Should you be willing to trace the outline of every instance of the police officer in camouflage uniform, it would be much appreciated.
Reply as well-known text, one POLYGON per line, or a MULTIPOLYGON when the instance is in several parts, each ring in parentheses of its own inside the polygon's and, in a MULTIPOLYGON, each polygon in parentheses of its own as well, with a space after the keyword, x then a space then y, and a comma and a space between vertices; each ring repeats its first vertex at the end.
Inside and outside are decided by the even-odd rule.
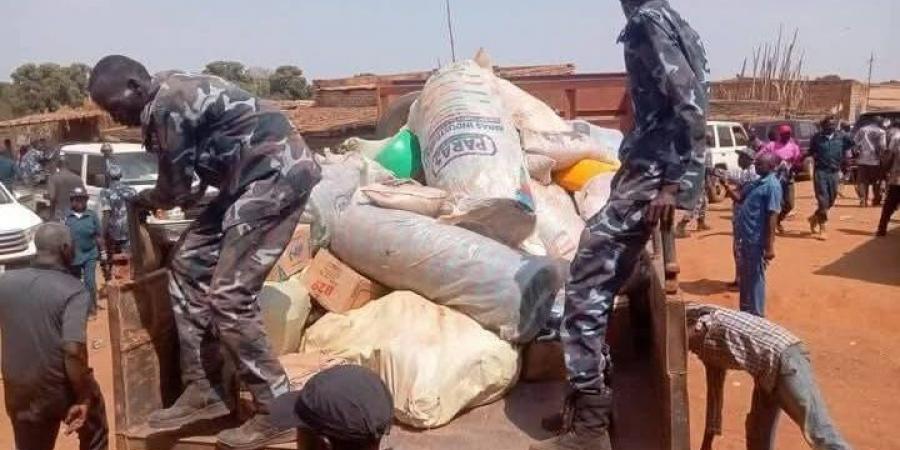
POLYGON ((46 174, 43 167, 44 153, 33 145, 30 145, 24 156, 20 159, 18 172, 23 182, 30 186, 35 186, 46 180, 46 174))
POLYGON ((99 198, 102 217, 102 226, 106 252, 110 256, 128 251, 127 203, 137 195, 136 189, 121 182, 122 170, 118 165, 112 164, 107 169, 107 181, 108 187, 101 190, 99 198))
POLYGON ((672 219, 674 208, 692 210, 704 188, 705 130, 705 115, 708 104, 707 59, 699 35, 663 0, 621 0, 628 22, 619 39, 623 43, 635 116, 635 127, 625 139, 620 150, 621 168, 614 178, 611 197, 607 205, 589 220, 581 239, 579 250, 571 266, 567 287, 562 336, 569 382, 571 390, 566 402, 562 434, 553 439, 532 446, 532 450, 578 449, 610 449, 609 430, 612 406, 609 351, 605 338, 614 298, 631 273, 656 224, 661 218, 672 219))
POLYGON ((256 415, 240 427, 219 433, 219 444, 231 449, 251 449, 292 438, 293 430, 280 429, 272 421, 268 408, 273 398, 290 390, 285 371, 272 353, 262 325, 256 298, 264 281, 290 239, 313 186, 320 180, 320 170, 305 143, 282 112, 218 77, 169 72, 151 77, 142 65, 128 57, 113 55, 101 59, 92 71, 89 87, 92 99, 122 124, 142 126, 147 150, 158 156, 159 172, 156 188, 140 192, 133 203, 142 207, 168 208, 196 203, 208 184, 219 188, 219 194, 185 232, 171 262, 170 291, 179 335, 184 391, 172 407, 151 414, 149 425, 157 430, 173 430, 194 422, 226 415, 232 407, 222 391, 220 343, 236 358, 241 380, 255 397, 256 415), (201 180, 200 190, 192 188, 196 174, 201 180))

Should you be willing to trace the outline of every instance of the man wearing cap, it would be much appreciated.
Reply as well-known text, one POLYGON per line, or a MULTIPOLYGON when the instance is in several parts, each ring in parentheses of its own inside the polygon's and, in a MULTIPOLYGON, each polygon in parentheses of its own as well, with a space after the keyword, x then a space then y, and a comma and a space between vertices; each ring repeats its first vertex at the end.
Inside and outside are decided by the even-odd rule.
POLYGON ((803 157, 801 150, 792 136, 792 127, 786 123, 777 127, 776 132, 777 138, 764 146, 757 155, 773 154, 781 159, 781 164, 777 171, 777 176, 782 188, 783 195, 781 212, 778 217, 777 228, 778 233, 784 233, 783 221, 795 206, 795 189, 794 174, 802 167, 803 157))
POLYGON ((100 149, 103 159, 104 163, 105 175, 105 187, 109 188, 111 183, 110 178, 110 170, 113 166, 117 165, 115 159, 113 155, 113 146, 109 143, 103 143, 100 149))
POLYGON ((808 218, 811 233, 821 240, 827 239, 826 230, 829 209, 835 204, 839 188, 840 178, 840 172, 846 150, 852 149, 854 145, 853 141, 849 136, 837 131, 836 119, 831 115, 822 120, 820 127, 821 131, 815 134, 811 140, 809 153, 814 159, 814 189, 818 207, 815 213, 808 218))
POLYGON ((49 178, 47 183, 48 195, 51 207, 51 216, 52 220, 62 222, 71 208, 70 201, 70 193, 77 188, 85 189, 85 187, 81 177, 69 170, 65 165, 65 161, 63 155, 59 158, 52 161, 48 164, 52 173, 49 178))
POLYGON ((91 300, 89 312, 92 317, 96 314, 97 306, 96 283, 96 265, 100 256, 101 240, 101 225, 95 213, 87 208, 88 195, 85 189, 77 186, 70 194, 71 208, 65 216, 64 224, 69 228, 74 246, 75 254, 71 264, 72 274, 82 279, 90 295, 91 300))
POLYGON ((296 428, 299 436, 308 434, 311 440, 310 448, 317 450, 379 450, 382 438, 390 431, 393 415, 393 402, 391 394, 380 378, 367 368, 354 365, 343 365, 327 369, 313 376, 300 391, 291 392, 276 398, 272 405, 273 419, 283 428, 296 428))

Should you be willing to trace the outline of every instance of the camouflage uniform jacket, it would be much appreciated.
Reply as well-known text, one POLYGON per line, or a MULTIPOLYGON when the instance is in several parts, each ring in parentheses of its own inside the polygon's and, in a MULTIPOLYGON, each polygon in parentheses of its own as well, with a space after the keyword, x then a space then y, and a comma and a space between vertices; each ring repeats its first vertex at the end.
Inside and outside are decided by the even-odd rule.
POLYGON ((138 193, 135 189, 118 180, 109 180, 109 187, 101 190, 100 195, 100 206, 102 212, 109 212, 107 237, 115 241, 123 242, 128 240, 127 217, 127 202, 138 193))
POLYGON ((31 146, 19 162, 19 173, 22 181, 30 185, 35 185, 43 181, 46 175, 41 159, 43 158, 42 152, 31 146))
POLYGON ((166 71, 154 77, 151 92, 152 98, 142 113, 142 125, 146 148, 159 158, 159 171, 156 188, 139 194, 152 205, 163 208, 189 203, 200 193, 191 191, 196 174, 201 179, 203 190, 208 184, 220 190, 219 200, 231 205, 223 220, 225 228, 280 214, 287 208, 303 201, 320 178, 320 170, 310 151, 287 118, 274 106, 268 105, 236 86, 217 77, 166 71))
MULTIPOLYGON (((665 0, 651 0, 644 3, 630 18, 618 41, 624 43, 630 90, 635 115, 635 127, 625 139, 620 150, 620 157, 627 169, 646 173, 648 177, 659 178, 663 184, 680 184, 679 206, 688 209, 695 203, 703 183, 706 146, 706 113, 708 106, 708 61, 700 37, 665 0)), ((651 200, 652 198, 635 198, 635 200, 651 200)))

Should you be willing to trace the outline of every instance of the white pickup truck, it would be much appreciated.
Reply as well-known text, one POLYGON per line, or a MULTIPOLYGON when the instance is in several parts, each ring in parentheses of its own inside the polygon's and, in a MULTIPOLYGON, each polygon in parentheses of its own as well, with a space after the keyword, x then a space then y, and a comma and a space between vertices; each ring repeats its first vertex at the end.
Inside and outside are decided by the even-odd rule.
POLYGON ((12 268, 28 265, 35 254, 33 239, 35 229, 42 221, 32 210, 20 203, 15 196, 0 182, 0 273, 12 268))

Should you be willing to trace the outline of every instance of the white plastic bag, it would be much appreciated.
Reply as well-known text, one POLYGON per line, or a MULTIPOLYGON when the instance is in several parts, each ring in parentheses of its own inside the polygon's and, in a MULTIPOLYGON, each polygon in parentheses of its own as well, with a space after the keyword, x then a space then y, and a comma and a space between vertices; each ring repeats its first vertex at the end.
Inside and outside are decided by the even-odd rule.
POLYGON ((412 290, 439 304, 446 305, 471 317, 486 328, 499 334, 502 339, 512 342, 526 342, 533 338, 546 319, 553 296, 562 285, 564 280, 557 261, 547 258, 526 256, 493 240, 458 227, 442 224, 434 219, 408 212, 355 204, 345 211, 336 228, 331 247, 336 256, 362 274, 390 288, 398 290, 412 290))
POLYGON ((584 187, 573 195, 580 215, 585 221, 589 220, 607 204, 611 194, 611 186, 615 173, 611 172, 598 175, 590 179, 584 187))
POLYGON ((359 186, 394 179, 393 175, 377 163, 357 153, 350 153, 342 155, 327 153, 323 156, 316 155, 316 159, 321 166, 322 174, 321 180, 312 190, 306 207, 300 221, 311 225, 310 247, 313 253, 320 248, 326 248, 330 241, 333 228, 340 214, 350 203, 351 199, 359 186))
POLYGON ((311 307, 309 292, 301 281, 302 272, 282 282, 266 282, 258 296, 258 302, 264 327, 272 350, 276 356, 296 352, 300 344, 301 339, 311 307))
MULTIPOLYGON (((585 121, 572 121, 568 123, 569 130, 564 132, 548 132, 525 129, 520 130, 523 150, 527 153, 548 156, 557 162, 555 170, 561 170, 566 169, 584 159, 591 159, 614 164, 618 164, 618 146, 612 147, 616 140, 616 135, 622 136, 620 131, 598 127, 585 121)), ((617 140, 621 142, 621 137, 617 140)))
POLYGON ((419 98, 411 107, 409 127, 419 137, 427 185, 445 190, 452 196, 458 212, 450 222, 515 246, 532 233, 534 225, 533 202, 527 184, 528 178, 518 134, 496 90, 496 78, 493 73, 480 67, 472 60, 452 64, 441 69, 428 80, 419 98))
POLYGON ((452 214, 453 206, 449 199, 449 193, 436 188, 424 186, 413 180, 389 180, 385 182, 370 184, 359 189, 374 205, 384 208, 403 210, 431 217, 437 217, 444 214, 452 214))
POLYGON ((412 292, 400 290, 345 314, 327 314, 307 330, 302 347, 305 353, 318 353, 368 367, 380 375, 393 396, 395 417, 399 422, 418 428, 433 428, 446 424, 463 410, 492 402, 500 398, 515 383, 519 367, 517 350, 462 314, 432 303, 412 292))
POLYGON ((564 259, 571 262, 576 255, 581 235, 585 226, 584 220, 580 217, 570 196, 563 188, 554 184, 545 186, 533 181, 532 188, 537 208, 537 218, 536 233, 543 244, 548 256, 564 259))

